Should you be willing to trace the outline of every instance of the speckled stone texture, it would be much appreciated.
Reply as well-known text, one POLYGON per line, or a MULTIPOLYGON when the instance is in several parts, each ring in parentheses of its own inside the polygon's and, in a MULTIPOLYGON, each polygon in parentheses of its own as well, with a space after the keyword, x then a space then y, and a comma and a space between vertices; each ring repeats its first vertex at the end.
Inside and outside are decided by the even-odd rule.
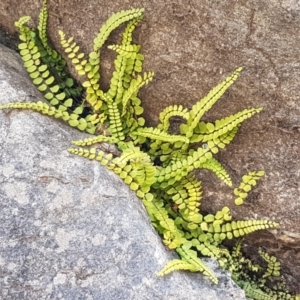
MULTIPOLYGON (((11 300, 40 300, 44 299, 93 300, 141 299, 158 300, 204 300, 245 299, 244 292, 235 285, 224 271, 219 270, 214 262, 207 261, 218 277, 220 282, 217 287, 200 274, 191 274, 179 272, 163 277, 157 277, 157 272, 175 255, 166 250, 152 227, 140 201, 119 178, 96 162, 70 155, 66 150, 70 145, 70 140, 83 138, 83 134, 58 121, 34 112, 26 111, 6 110, 0 112, 0 244, 0 299, 11 300)), ((29 80, 16 54, 0 45, 0 104, 19 101, 36 101, 40 96, 29 80)))

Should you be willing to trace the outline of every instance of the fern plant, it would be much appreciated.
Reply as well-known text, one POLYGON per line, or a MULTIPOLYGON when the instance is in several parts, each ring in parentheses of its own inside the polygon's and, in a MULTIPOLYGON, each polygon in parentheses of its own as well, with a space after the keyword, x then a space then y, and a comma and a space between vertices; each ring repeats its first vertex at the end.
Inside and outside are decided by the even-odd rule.
MULTIPOLYGON (((30 77, 48 102, 11 103, 1 106, 0 109, 10 108, 29 109, 66 121, 69 125, 93 135, 86 139, 72 142, 76 147, 68 149, 70 153, 98 161, 123 179, 142 201, 153 225, 161 236, 165 245, 178 253, 180 259, 171 260, 157 275, 164 275, 176 270, 188 270, 194 272, 201 272, 217 284, 218 280, 211 270, 201 260, 201 256, 208 256, 217 260, 221 266, 230 271, 237 282, 256 299, 270 299, 255 295, 263 294, 246 275, 242 277, 241 267, 244 260, 238 245, 235 250, 230 251, 223 246, 223 241, 244 236, 258 230, 278 227, 278 223, 267 220, 232 220, 230 209, 226 206, 216 213, 205 214, 201 211, 202 185, 192 172, 196 169, 208 169, 229 187, 233 186, 230 176, 222 165, 214 156, 231 142, 243 122, 261 111, 263 108, 249 108, 211 123, 202 121, 202 117, 220 98, 239 76, 243 68, 238 68, 200 100, 190 109, 177 105, 167 107, 160 113, 157 127, 147 127, 142 116, 143 110, 138 94, 139 90, 153 79, 154 72, 143 72, 142 67, 144 58, 140 51, 140 45, 133 43, 132 33, 143 16, 144 9, 124 10, 112 15, 100 29, 94 41, 93 50, 87 55, 82 52, 74 39, 59 31, 61 42, 66 56, 72 63, 81 81, 74 80, 68 71, 66 62, 62 56, 49 45, 46 33, 47 19, 46 0, 44 0, 37 28, 31 28, 26 25, 30 19, 27 15, 15 23, 20 33, 20 53, 30 77), (117 54, 114 63, 115 69, 110 80, 109 90, 104 90, 100 84, 101 49, 111 32, 124 23, 126 24, 120 44, 111 45, 107 47, 117 54), (184 120, 177 135, 170 131, 170 119, 176 115, 184 120), (92 145, 104 142, 114 144, 118 150, 112 153, 107 153, 92 145)), ((239 187, 233 188, 234 193, 237 197, 235 204, 241 205, 252 188, 264 172, 258 171, 246 174, 239 187)), ((269 265, 264 277, 279 274, 278 264, 266 254, 262 254, 269 265)))

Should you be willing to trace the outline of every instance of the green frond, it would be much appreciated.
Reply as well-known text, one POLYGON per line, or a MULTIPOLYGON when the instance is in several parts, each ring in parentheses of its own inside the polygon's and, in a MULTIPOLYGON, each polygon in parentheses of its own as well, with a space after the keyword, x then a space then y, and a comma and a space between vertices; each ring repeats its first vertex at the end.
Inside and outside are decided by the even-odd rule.
MULTIPOLYGON (((148 73, 144 73, 143 77, 140 75, 139 75, 134 79, 131 80, 129 87, 124 93, 122 101, 123 110, 122 113, 122 117, 125 113, 127 108, 128 103, 132 97, 136 96, 140 88, 149 82, 153 79, 154 73, 152 72, 146 72, 148 73)), ((139 114, 143 112, 141 110, 141 112, 139 114)))
MULTIPOLYGON (((65 52, 68 56, 74 66, 75 69, 79 75, 87 75, 87 70, 85 70, 85 66, 87 62, 87 60, 84 53, 80 52, 80 47, 73 41, 73 37, 66 39, 65 33, 60 30, 59 31, 60 41, 62 46, 63 46, 65 52)), ((97 90, 97 86, 92 87, 96 90, 97 90)))
POLYGON ((99 32, 99 33, 94 40, 94 52, 96 52, 100 50, 104 43, 107 39, 111 32, 118 27, 123 23, 129 21, 133 19, 140 19, 143 15, 144 10, 142 7, 141 9, 137 9, 123 10, 112 15, 101 28, 99 32))
POLYGON ((168 274, 174 271, 185 270, 187 270, 193 272, 199 271, 199 268, 185 261, 177 259, 173 259, 175 260, 170 261, 162 268, 158 274, 158 276, 163 276, 168 274))
MULTIPOLYGON (((237 133, 240 126, 241 125, 238 125, 235 127, 230 131, 218 137, 213 139, 214 144, 219 148, 224 149, 226 145, 228 145, 234 138, 237 133)), ((209 142, 208 140, 207 145, 211 144, 209 142)))
POLYGON ((120 114, 118 107, 116 103, 109 103, 107 104, 108 108, 109 122, 109 127, 108 129, 112 136, 116 138, 121 141, 125 139, 125 136, 123 130, 122 122, 120 114))
POLYGON ((208 160, 201 164, 201 168, 207 169, 215 173, 215 175, 219 178, 226 184, 231 187, 232 186, 232 182, 230 176, 221 164, 220 162, 213 158, 212 158, 208 160))
POLYGON ((180 166, 175 162, 169 164, 167 167, 160 170, 157 175, 157 181, 161 183, 161 187, 164 188, 168 186, 173 185, 175 182, 180 180, 193 170, 200 167, 201 164, 207 160, 212 158, 212 149, 216 153, 218 152, 218 148, 211 142, 210 145, 211 147, 206 149, 200 148, 196 151, 194 151, 192 155, 189 155, 186 159, 182 159, 180 166))
MULTIPOLYGON (((114 101, 116 103, 121 103, 124 92, 124 75, 127 63, 128 60, 120 55, 117 55, 117 56, 114 63, 115 67, 115 71, 113 72, 112 77, 110 81, 110 87, 107 93, 114 101)), ((131 80, 131 78, 128 79, 131 80)))
POLYGON ((39 15, 39 22, 37 28, 38 28, 39 36, 40 39, 44 48, 45 48, 49 55, 53 54, 52 53, 52 49, 49 45, 48 43, 47 32, 47 21, 48 17, 47 4, 47 0, 43 0, 43 5, 39 15))
POLYGON ((249 108, 251 109, 246 109, 242 111, 230 116, 223 119, 217 120, 213 123, 208 123, 200 122, 194 130, 195 134, 191 138, 191 143, 198 142, 205 142, 209 140, 212 140, 230 131, 238 125, 247 119, 251 117, 262 110, 262 108, 249 108))
MULTIPOLYGON (((123 123, 124 129, 124 133, 134 139, 136 138, 132 135, 132 132, 134 132, 141 128, 145 125, 145 120, 143 117, 139 116, 142 112, 143 110, 138 104, 134 104, 132 100, 132 106, 128 107, 126 112, 124 116, 122 116, 123 123), (134 119, 133 117, 134 115, 138 116, 134 119)), ((134 102, 136 102, 135 99, 139 99, 135 96, 134 102)))
POLYGON ((181 117, 187 120, 189 116, 188 110, 181 105, 172 105, 174 106, 169 106, 164 109, 160 114, 159 117, 160 123, 157 128, 158 128, 164 131, 168 131, 170 124, 170 118, 173 117, 181 117))
MULTIPOLYGON (((112 15, 100 29, 100 30, 94 41, 93 51, 89 54, 89 58, 88 62, 85 67, 90 69, 88 76, 93 85, 95 81, 99 82, 100 78, 99 68, 100 60, 100 50, 103 45, 107 39, 111 32, 123 23, 129 21, 133 19, 139 19, 142 17, 144 9, 129 9, 131 10, 121 11, 112 15)), ((94 102, 92 98, 88 101, 94 102)), ((91 98, 94 96, 91 94, 91 98)))
POLYGON ((132 133, 132 135, 137 136, 139 136, 151 139, 152 140, 154 140, 166 142, 174 144, 177 142, 188 143, 189 141, 186 137, 178 135, 173 135, 161 130, 157 128, 147 127, 149 128, 141 128, 136 131, 132 133))
POLYGON ((93 148, 88 149, 82 148, 69 148, 68 151, 70 153, 79 156, 85 157, 91 160, 98 160, 101 165, 106 166, 114 171, 115 166, 113 162, 113 155, 110 153, 108 154, 99 149, 93 148))
POLYGON ((205 216, 204 220, 209 223, 212 223, 212 225, 214 228, 214 232, 220 232, 220 228, 219 230, 217 230, 218 226, 219 226, 226 222, 231 221, 232 218, 230 210, 227 206, 224 206, 221 210, 217 211, 214 215, 208 214, 210 215, 205 216), (211 217, 213 216, 213 218, 211 217))
MULTIPOLYGON (((201 223, 202 219, 199 214, 199 209, 201 201, 202 194, 201 187, 201 182, 197 180, 194 176, 189 176, 184 179, 177 185, 171 186, 166 189, 166 193, 171 196, 172 201, 177 205, 178 212, 183 216, 186 221, 193 222, 189 226, 189 228, 194 227, 193 223, 201 223)), ((176 164, 180 164, 179 160, 176 164)))
POLYGON ((238 205, 244 204, 243 203, 248 194, 257 183, 257 179, 258 180, 264 175, 264 171, 253 171, 255 172, 250 172, 245 175, 242 177, 242 181, 239 186, 239 187, 234 189, 234 195, 238 196, 237 197, 235 200, 235 204, 238 205))
POLYGON ((272 300, 277 299, 272 295, 270 295, 264 292, 260 289, 257 287, 253 287, 250 282, 245 282, 241 287, 244 289, 246 297, 252 298, 256 300, 272 300))
POLYGON ((122 154, 120 157, 116 158, 116 162, 118 162, 118 164, 124 164, 128 162, 129 161, 137 163, 138 162, 144 166, 152 164, 149 156, 147 153, 143 152, 137 147, 130 147, 128 148, 123 150, 122 154))
POLYGON ((207 276, 216 284, 218 283, 218 279, 216 277, 212 272, 197 256, 197 252, 189 249, 185 249, 182 247, 176 249, 177 252, 183 260, 189 263, 205 275, 207 276))
MULTIPOLYGON (((220 256, 221 250, 216 246, 212 244, 208 237, 206 241, 201 243, 199 242, 198 246, 197 244, 196 247, 197 249, 203 256, 210 257, 214 258, 221 262, 222 262, 222 260, 220 256)), ((217 241, 216 244, 219 244, 219 241, 217 241)))
POLYGON ((187 137, 191 137, 195 128, 199 122, 205 112, 207 112, 225 92, 235 81, 238 77, 239 73, 241 72, 242 68, 237 68, 232 75, 228 77, 221 83, 215 87, 203 98, 194 105, 189 113, 189 117, 187 123, 185 127, 181 127, 183 132, 187 137))
POLYGON ((52 105, 62 111, 71 111, 70 107, 73 107, 73 100, 78 96, 80 103, 81 88, 70 76, 68 71, 66 68, 66 63, 58 53, 49 46, 46 34, 47 17, 46 2, 45 0, 43 8, 40 16, 39 29, 39 37, 35 31, 23 25, 30 19, 27 17, 22 19, 15 25, 19 28, 20 34, 20 40, 23 42, 19 44, 20 54, 24 62, 24 65, 32 81, 43 94, 46 100, 52 105))
POLYGON ((122 43, 120 43, 124 46, 129 45, 132 43, 132 34, 134 30, 138 23, 142 20, 143 16, 143 14, 142 14, 138 17, 136 17, 128 22, 126 27, 123 33, 122 39, 122 43))
POLYGON ((111 79, 110 84, 110 88, 107 92, 114 101, 118 103, 122 101, 124 90, 128 89, 131 81, 134 75, 134 71, 138 72, 141 71, 143 57, 144 56, 138 53, 141 46, 137 45, 131 45, 132 37, 132 33, 134 29, 138 23, 142 18, 137 18, 130 21, 127 25, 124 31, 121 45, 115 45, 109 46, 109 48, 115 50, 119 53, 116 58, 114 62, 115 70, 111 79), (123 55, 129 51, 133 55, 123 55), (132 53, 135 51, 135 54, 132 53), (141 68, 138 70, 137 68, 141 68))
MULTIPOLYGON (((29 16, 23 16, 19 18, 20 19, 13 24, 20 29, 19 30, 19 31, 23 31, 24 29, 24 25, 30 21, 31 19, 31 17, 29 16)), ((23 41, 22 38, 21 41, 23 41)))
POLYGON ((183 234, 177 228, 173 219, 169 216, 168 212, 164 206, 162 200, 154 199, 151 201, 143 201, 143 202, 148 213, 154 226, 163 237, 163 241, 165 245, 169 247, 170 249, 174 249, 181 245, 183 240, 183 234), (178 243, 174 243, 175 240, 178 243))
POLYGON ((232 251, 232 257, 237 258, 241 257, 242 255, 242 244, 243 238, 242 238, 238 240, 235 244, 232 251))
POLYGON ((263 278, 265 278, 271 276, 276 276, 276 277, 280 276, 281 263, 280 265, 280 263, 275 256, 271 256, 260 248, 259 248, 258 252, 259 254, 267 263, 268 264, 267 269, 263 276, 263 278))
POLYGON ((88 138, 81 140, 72 141, 72 144, 79 146, 89 146, 93 144, 104 142, 116 144, 119 140, 117 138, 108 136, 100 135, 94 137, 88 138))
POLYGON ((126 58, 129 59, 135 59, 140 49, 140 45, 132 44, 128 45, 128 44, 124 45, 109 45, 108 48, 115 51, 121 55, 121 56, 126 58))
MULTIPOLYGON (((227 238, 228 239, 232 239, 233 237, 237 238, 253 232, 259 230, 267 229, 271 228, 275 228, 279 226, 279 224, 275 222, 267 220, 247 220, 243 221, 233 221, 222 225, 221 228, 220 237, 222 240, 227 238)), ((215 227, 214 226, 210 227, 211 232, 216 232, 220 230, 219 227, 215 227)))
POLYGON ((45 115, 52 116, 59 119, 62 119, 67 122, 70 126, 75 127, 82 131, 85 131, 93 133, 95 129, 93 125, 85 120, 84 118, 80 118, 79 116, 74 114, 70 114, 66 111, 62 111, 58 109, 40 101, 36 102, 28 102, 20 103, 22 102, 12 103, 6 104, 2 106, 0 106, 0 109, 14 108, 15 109, 29 109, 40 112, 41 113, 45 115))

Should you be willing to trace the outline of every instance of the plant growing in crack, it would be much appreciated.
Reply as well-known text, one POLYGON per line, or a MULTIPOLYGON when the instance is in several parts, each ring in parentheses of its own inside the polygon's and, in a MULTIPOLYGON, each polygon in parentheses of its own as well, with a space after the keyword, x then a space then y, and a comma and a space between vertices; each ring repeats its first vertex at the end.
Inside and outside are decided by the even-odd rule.
MULTIPOLYGON (((202 262, 201 257, 208 256, 217 260, 222 267, 230 271, 234 280, 245 290, 247 296, 258 299, 298 299, 289 295, 281 280, 271 288, 266 285, 266 279, 280 276, 280 263, 261 249, 260 254, 268 264, 266 269, 253 263, 242 255, 240 239, 232 251, 224 246, 223 241, 242 237, 254 231, 277 227, 278 223, 268 220, 233 220, 228 207, 224 207, 215 213, 205 214, 201 211, 202 185, 192 172, 196 169, 208 169, 229 187, 233 185, 230 176, 221 164, 214 156, 232 141, 242 123, 249 118, 260 112, 263 108, 249 108, 211 123, 202 121, 202 117, 215 104, 238 77, 243 68, 238 68, 190 109, 177 105, 167 107, 160 113, 157 127, 147 127, 142 116, 143 110, 138 94, 139 90, 153 79, 154 73, 142 71, 144 57, 140 52, 140 45, 133 44, 132 32, 143 17, 144 9, 133 9, 122 11, 112 15, 101 28, 95 39, 92 51, 87 55, 82 52, 72 37, 68 39, 63 32, 59 32, 62 46, 78 74, 84 79, 80 82, 73 79, 62 56, 49 45, 46 32, 47 22, 47 8, 44 0, 37 28, 30 28, 25 24, 31 19, 27 15, 16 22, 20 35, 19 50, 26 69, 33 82, 42 93, 49 104, 41 101, 12 103, 1 106, 1 109, 9 108, 30 109, 66 121, 69 125, 93 135, 87 139, 71 142, 77 147, 68 149, 70 153, 98 161, 123 179, 142 201, 150 217, 151 222, 161 236, 165 245, 177 252, 180 258, 170 261, 158 274, 164 275, 176 270, 188 270, 194 272, 201 272, 217 284, 218 280, 211 270, 202 262), (105 91, 100 85, 100 70, 101 50, 110 33, 124 22, 126 26, 120 44, 111 45, 107 47, 116 52, 115 67, 110 83, 109 89, 105 91), (177 134, 170 132, 171 117, 181 117, 183 121, 177 134), (110 143, 115 145, 115 151, 108 153, 101 150, 96 146, 100 143, 110 143)), ((241 184, 232 190, 236 196, 235 205, 241 205, 258 180, 264 175, 264 171, 253 171, 243 176, 241 184)))

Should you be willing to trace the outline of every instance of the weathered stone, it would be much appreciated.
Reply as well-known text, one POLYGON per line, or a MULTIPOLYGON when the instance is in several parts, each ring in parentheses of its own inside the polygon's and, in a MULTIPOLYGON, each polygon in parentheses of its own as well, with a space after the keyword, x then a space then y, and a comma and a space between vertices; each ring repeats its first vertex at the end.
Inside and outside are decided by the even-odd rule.
MULTIPOLYGON (((82 138, 83 134, 58 121, 31 111, 4 110, 0 112, 0 225, 0 298, 5 300, 28 299, 106 300, 127 299, 187 299, 191 300, 245 299, 244 294, 231 280, 227 273, 217 268, 214 262, 206 260, 210 267, 214 270, 220 280, 219 285, 214 285, 200 274, 189 274, 185 272, 179 272, 163 277, 158 277, 157 273, 168 260, 174 258, 174 254, 166 250, 151 225, 141 202, 118 177, 95 162, 71 155, 66 151, 72 139, 82 138)), ((0 45, 0 104, 25 100, 36 101, 39 96, 27 76, 16 54, 0 45)))
MULTIPOLYGON (((299 1, 293 0, 209 1, 183 0, 149 1, 134 0, 128 1, 107 1, 91 0, 84 4, 80 1, 72 1, 68 0, 57 2, 49 0, 49 29, 51 40, 60 49, 57 30, 62 29, 79 43, 85 52, 89 52, 98 29, 113 12, 132 7, 145 7, 145 17, 135 34, 135 40, 142 45, 142 51, 145 56, 145 70, 155 71, 155 80, 143 89, 141 94, 148 123, 155 124, 161 109, 170 104, 182 104, 190 107, 209 90, 233 71, 237 66, 243 66, 244 70, 240 78, 206 116, 206 120, 213 120, 239 111, 246 107, 265 107, 263 112, 244 123, 236 139, 219 157, 237 184, 243 174, 250 170, 265 169, 266 175, 244 205, 240 207, 233 206, 233 198, 230 191, 208 172, 201 172, 200 177, 203 181, 204 193, 203 209, 207 211, 215 211, 226 205, 231 208, 234 218, 268 218, 280 222, 281 227, 278 231, 256 233, 247 239, 249 254, 256 255, 258 246, 262 246, 279 258, 289 279, 291 289, 300 292, 300 185, 300 166, 299 159, 300 137, 300 93, 299 83, 300 69, 299 59, 300 7, 299 1)), ((41 4, 33 0, 2 0, 0 4, 0 23, 8 29, 12 35, 15 31, 12 23, 22 15, 31 15, 36 25, 41 4)), ((102 84, 107 87, 109 76, 113 69, 113 53, 109 50, 104 50, 102 58, 103 68, 102 84)), ((107 44, 117 41, 119 30, 109 40, 107 44)))

